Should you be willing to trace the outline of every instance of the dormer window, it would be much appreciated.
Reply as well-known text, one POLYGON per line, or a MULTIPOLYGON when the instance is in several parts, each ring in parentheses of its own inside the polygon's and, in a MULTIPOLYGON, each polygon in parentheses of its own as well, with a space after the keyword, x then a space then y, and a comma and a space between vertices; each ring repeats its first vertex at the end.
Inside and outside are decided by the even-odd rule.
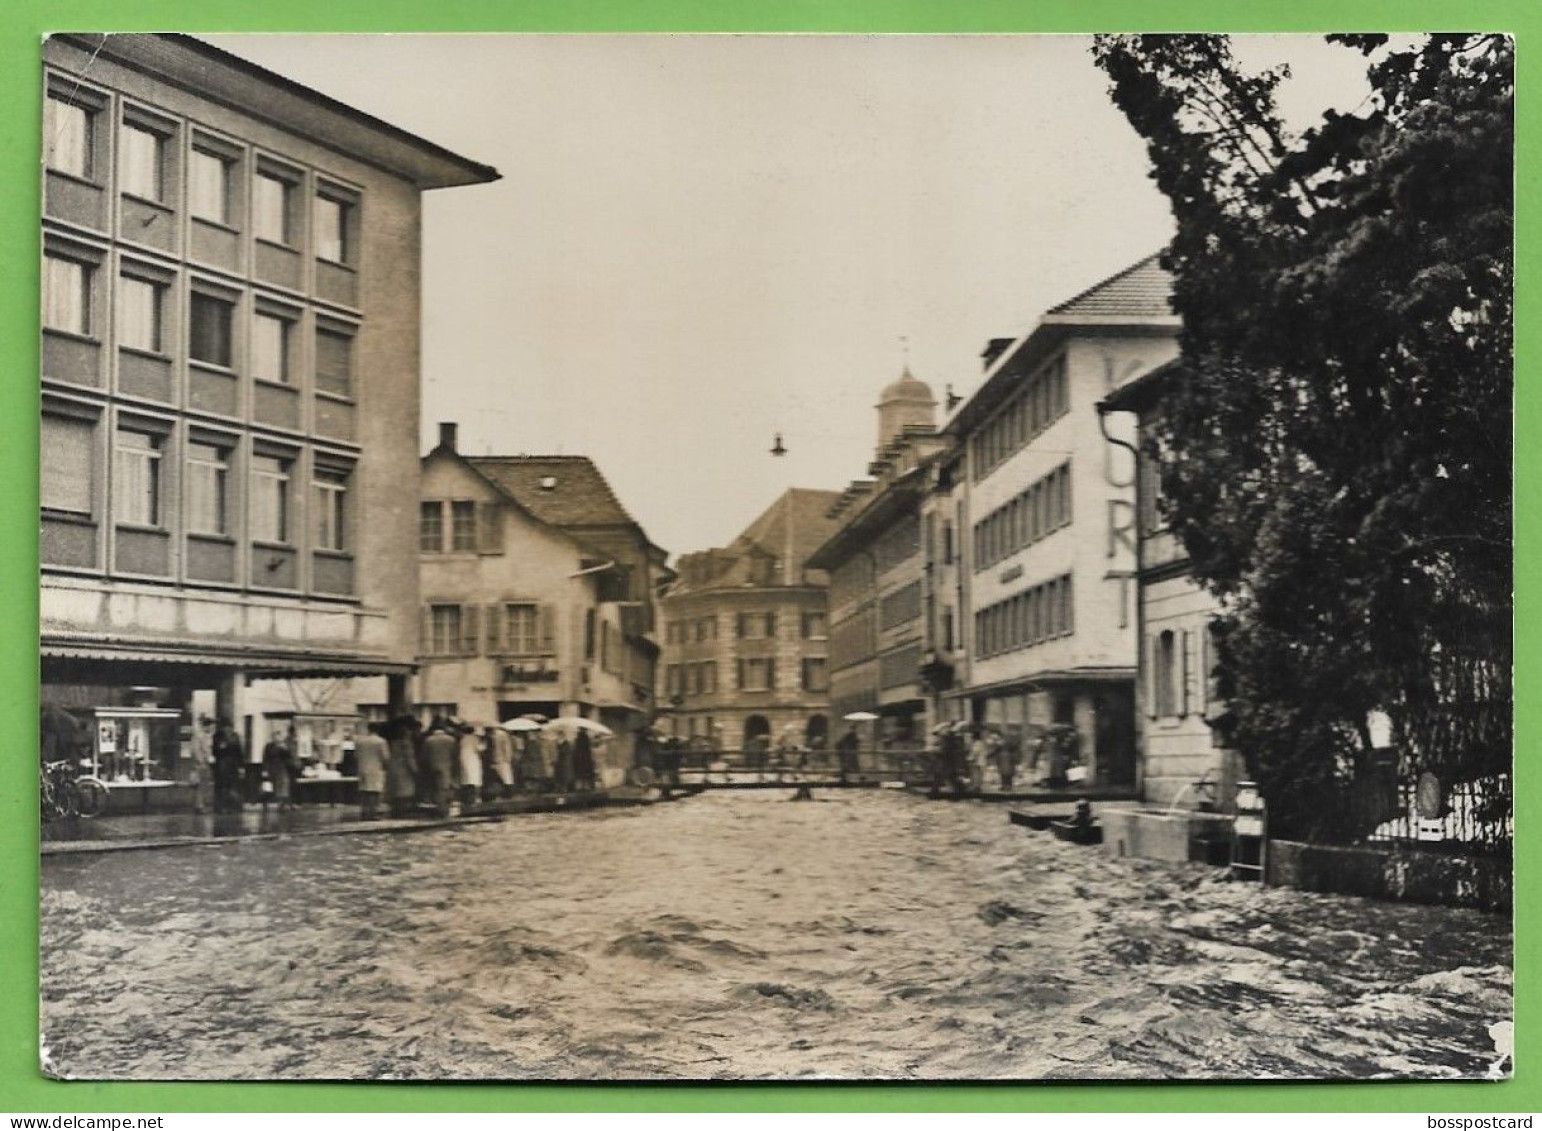
POLYGON ((540 479, 539 484, 542 490, 550 491, 555 489, 557 485, 557 479, 552 476, 545 476, 540 479))

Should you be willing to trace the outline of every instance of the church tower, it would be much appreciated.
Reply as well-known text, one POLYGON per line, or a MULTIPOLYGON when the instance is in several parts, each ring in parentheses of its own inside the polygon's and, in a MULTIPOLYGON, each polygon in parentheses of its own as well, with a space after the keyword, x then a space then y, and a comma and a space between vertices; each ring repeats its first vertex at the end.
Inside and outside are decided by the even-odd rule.
POLYGON ((929 386, 912 375, 907 365, 901 377, 884 388, 876 407, 879 415, 877 449, 880 453, 909 426, 923 426, 929 429, 935 428, 937 401, 929 386))

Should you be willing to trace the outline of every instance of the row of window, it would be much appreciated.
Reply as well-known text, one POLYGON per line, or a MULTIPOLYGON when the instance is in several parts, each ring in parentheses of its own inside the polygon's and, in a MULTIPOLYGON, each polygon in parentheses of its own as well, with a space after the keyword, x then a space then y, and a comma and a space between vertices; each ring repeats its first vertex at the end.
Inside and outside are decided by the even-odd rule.
POLYGON ((504 657, 547 657, 555 655, 555 606, 532 601, 503 601, 478 605, 455 603, 431 603, 426 607, 422 638, 423 654, 437 657, 486 655, 504 657))
POLYGON ((881 630, 886 631, 914 621, 920 618, 922 607, 922 588, 921 583, 918 579, 884 596, 880 603, 880 614, 879 621, 881 630))
MULTIPOLYGON (((709 661, 704 663, 667 665, 665 672, 666 694, 672 696, 715 694, 719 688, 716 662, 709 661)), ((748 692, 771 691, 777 687, 777 661, 773 658, 741 658, 734 663, 735 689, 748 692)), ((799 690, 821 694, 829 689, 828 663, 824 657, 802 658, 799 667, 799 690)))
MULTIPOLYGON (((171 468, 180 459, 182 526, 188 534, 230 538, 237 534, 236 499, 246 499, 246 536, 255 541, 277 545, 294 545, 300 520, 296 473, 299 452, 259 441, 243 444, 234 436, 190 426, 180 442, 172 422, 121 415, 109 434, 108 495, 113 523, 165 531, 173 525, 171 468)), ((96 495, 99 419, 86 415, 60 415, 44 412, 41 436, 41 500, 44 513, 98 521, 96 495)), ((349 504, 351 464, 318 452, 311 462, 311 548, 339 552, 349 550, 349 504)))
POLYGON ((1069 411, 1069 389, 1065 358, 1062 354, 1023 382, 1020 388, 970 440, 972 475, 976 481, 983 478, 1069 411))
POLYGON ((708 661, 704 663, 667 665, 665 671, 665 689, 668 696, 676 696, 712 694, 718 692, 717 662, 708 661))
POLYGON ((921 533, 919 517, 914 515, 906 515, 878 539, 874 547, 874 556, 878 573, 884 573, 911 558, 921 551, 921 533))
POLYGON ((879 686, 885 690, 909 685, 917 681, 921 657, 919 644, 910 644, 882 655, 879 660, 879 686))
MULTIPOLYGON (((180 339, 189 361, 232 372, 243 368, 242 349, 246 350, 244 367, 255 379, 294 386, 300 375, 300 335, 304 312, 297 305, 257 296, 245 313, 238 293, 190 279, 187 285, 186 327, 180 339)), ((124 258, 113 284, 115 323, 113 333, 118 347, 163 358, 170 357, 175 333, 175 274, 124 258)), ((56 244, 45 251, 42 280, 44 329, 98 340, 107 337, 98 281, 103 262, 100 253, 83 246, 56 244)), ((320 315, 314 317, 311 362, 315 389, 341 397, 352 397, 355 325, 320 315)))
MULTIPOLYGON (((676 620, 668 622, 665 629, 666 643, 677 644, 714 640, 718 638, 718 616, 711 615, 687 620, 676 620)), ((761 612, 735 613, 733 620, 735 637, 739 639, 775 639, 778 628, 778 615, 775 611, 761 612)), ((823 639, 826 634, 826 615, 821 612, 804 612, 799 616, 798 627, 802 639, 823 639)))
POLYGON ((991 567, 1072 521, 1072 499, 1070 465, 1069 460, 1036 481, 1023 491, 976 523, 974 529, 974 569, 978 571, 991 567))
POLYGON ((1024 591, 977 612, 975 616, 975 653, 978 658, 991 657, 1071 634, 1074 630, 1072 579, 1069 574, 1024 591))
MULTIPOLYGON (((241 230, 246 226, 249 200, 251 232, 257 239, 294 250, 302 250, 305 239, 305 171, 299 167, 264 155, 249 161, 245 148, 203 130, 192 130, 183 179, 179 123, 160 114, 125 105, 117 133, 117 192, 172 209, 184 198, 190 217, 228 229, 241 230)), ((100 186, 106 183, 110 151, 108 97, 93 90, 57 80, 51 83, 45 105, 44 163, 49 170, 100 186)), ((356 263, 361 197, 355 189, 320 179, 309 202, 311 245, 316 259, 350 267, 356 263)))
POLYGON ((425 500, 420 503, 420 552, 424 554, 464 553, 471 552, 497 554, 503 553, 502 508, 500 504, 467 500, 425 500))

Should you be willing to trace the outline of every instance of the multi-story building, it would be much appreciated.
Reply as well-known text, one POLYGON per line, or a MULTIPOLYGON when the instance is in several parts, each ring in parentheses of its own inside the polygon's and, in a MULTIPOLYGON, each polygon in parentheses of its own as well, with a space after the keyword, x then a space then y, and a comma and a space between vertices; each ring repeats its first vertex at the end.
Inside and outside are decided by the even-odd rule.
POLYGON ((686 554, 676 564, 677 576, 661 597, 664 624, 661 698, 669 705, 669 728, 675 736, 707 742, 720 749, 738 749, 761 737, 779 742, 790 733, 800 744, 818 746, 830 742, 826 575, 808 565, 809 555, 829 534, 834 524, 826 515, 837 496, 828 490, 790 489, 726 547, 686 554))
POLYGON ((829 510, 838 528, 810 561, 830 574, 832 711, 841 716, 859 711, 877 713, 882 719, 871 734, 881 744, 914 745, 924 742, 932 712, 928 678, 922 670, 930 661, 933 615, 941 616, 927 566, 942 531, 923 516, 935 479, 936 465, 949 443, 935 432, 936 401, 930 388, 907 371, 882 391, 878 405, 878 445, 867 479, 854 481, 829 510))
POLYGON ((465 456, 457 451, 455 424, 440 424, 440 444, 423 459, 418 545, 421 554, 422 658, 417 697, 420 713, 455 715, 473 722, 496 723, 530 713, 593 718, 614 730, 607 770, 612 778, 629 766, 637 731, 651 719, 658 647, 651 634, 655 586, 665 579, 664 554, 628 515, 593 462, 582 456, 465 456))
MULTIPOLYGON (((417 519, 421 194, 427 190, 493 181, 497 172, 192 38, 173 35, 55 35, 44 44, 41 500, 41 672, 44 700, 81 708, 122 702, 127 689, 183 717, 195 689, 215 690, 219 713, 238 720, 246 681, 266 676, 384 675, 392 702, 403 706, 418 643, 417 519)), ((129 714, 95 734, 98 754, 113 754, 115 778, 150 780, 174 776, 177 738, 155 738, 129 714)))
POLYGON ((1162 419, 1164 391, 1181 363, 1175 361, 1155 369, 1111 392, 1102 403, 1106 413, 1134 413, 1138 423, 1134 447, 1142 453, 1136 465, 1136 621, 1140 643, 1136 701, 1138 768, 1142 798, 1167 805, 1201 781, 1211 782, 1219 805, 1230 808, 1243 770, 1239 754, 1223 747, 1211 723, 1226 710, 1210 676, 1215 664, 1211 625, 1220 608, 1214 596, 1195 582, 1185 548, 1168 527, 1162 507, 1159 469, 1153 456, 1162 419))
POLYGON ((945 429, 967 453, 967 467, 960 480, 968 529, 962 544, 970 613, 963 624, 969 659, 966 679, 945 694, 968 704, 967 717, 1026 730, 1062 723, 1075 727, 1090 784, 1127 785, 1134 780, 1134 686, 1136 655, 1134 473, 1127 452, 1104 441, 1097 404, 1114 390, 1175 357, 1178 320, 1170 308, 1171 279, 1153 255, 1052 309, 1023 337, 987 351, 987 372, 979 390, 960 407, 945 429))

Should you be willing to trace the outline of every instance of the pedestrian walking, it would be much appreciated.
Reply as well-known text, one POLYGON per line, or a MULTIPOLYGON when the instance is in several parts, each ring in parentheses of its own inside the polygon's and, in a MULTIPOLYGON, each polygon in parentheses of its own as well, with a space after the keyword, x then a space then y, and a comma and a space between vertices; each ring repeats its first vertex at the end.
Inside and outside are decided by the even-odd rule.
POLYGON ((449 816, 453 789, 454 765, 457 753, 457 742, 448 723, 441 719, 436 719, 423 740, 423 758, 420 764, 424 779, 424 790, 437 815, 442 818, 449 816))
POLYGON ((418 770, 416 720, 403 716, 391 721, 387 729, 388 762, 387 767, 387 784, 388 802, 392 816, 399 817, 405 816, 413 808, 418 790, 418 770))
MULTIPOLYGON (((264 746, 261 768, 271 788, 271 798, 281 812, 291 809, 292 779, 296 772, 295 757, 290 743, 293 737, 292 730, 287 738, 276 733, 264 746)), ((268 798, 266 794, 262 802, 266 805, 268 798)))
POLYGON ((478 807, 483 780, 482 741, 474 726, 462 724, 459 728, 458 742, 460 811, 463 815, 473 811, 478 807))
POLYGON ((515 757, 512 740, 507 730, 500 726, 487 727, 485 734, 490 756, 490 771, 488 784, 495 792, 495 797, 506 798, 512 794, 515 780, 515 757))
POLYGON ((388 767, 391 755, 380 724, 370 723, 366 733, 355 739, 354 754, 362 821, 379 820, 381 799, 387 785, 388 767))

